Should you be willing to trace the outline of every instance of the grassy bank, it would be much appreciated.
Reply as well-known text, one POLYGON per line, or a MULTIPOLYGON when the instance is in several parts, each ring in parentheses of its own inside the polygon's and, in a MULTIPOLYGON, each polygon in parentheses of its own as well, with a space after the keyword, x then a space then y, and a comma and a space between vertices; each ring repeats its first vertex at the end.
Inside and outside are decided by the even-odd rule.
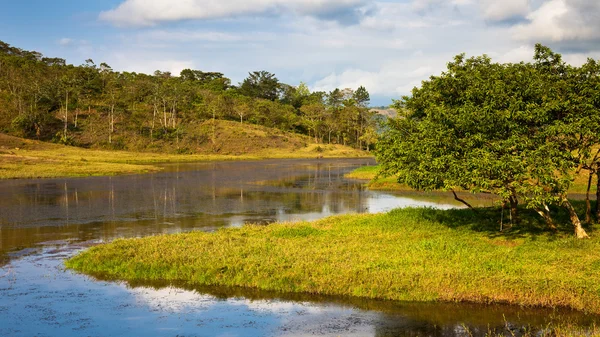
POLYGON ((209 285, 238 286, 281 292, 296 292, 413 301, 467 301, 485 303, 494 302, 555 307, 568 307, 600 314, 600 257, 596 253, 600 248, 600 241, 594 234, 591 240, 575 240, 568 226, 559 234, 546 234, 535 216, 524 211, 524 224, 508 232, 498 233, 499 210, 495 209, 465 210, 401 209, 387 214, 337 216, 313 222, 265 226, 249 226, 210 233, 199 232, 122 240, 92 248, 65 262, 68 268, 100 277, 134 282, 159 280, 181 283, 192 286, 209 285))
MULTIPOLYGON (((408 186, 398 183, 395 177, 382 177, 376 178, 379 171, 379 166, 364 166, 346 174, 345 177, 353 179, 368 180, 368 187, 372 190, 385 190, 389 191, 410 190, 408 186)), ((569 191, 571 193, 586 193, 588 181, 588 172, 583 172, 577 176, 569 191)), ((596 189, 596 181, 594 178, 591 188, 591 193, 595 195, 596 189)))
MULTIPOLYGON (((170 162, 183 162, 262 159, 273 158, 306 158, 363 157, 368 155, 364 152, 340 145, 330 145, 306 143, 284 142, 285 146, 278 142, 270 145, 268 141, 263 141, 263 145, 249 148, 242 154, 203 153, 187 154, 180 154, 87 149, 29 140, 0 134, 0 179, 67 177, 109 175, 152 172, 162 169, 152 164, 170 162)), ((242 146, 248 146, 248 142, 239 137, 247 137, 249 132, 239 134, 237 142, 242 146)), ((260 141, 257 128, 253 134, 256 141, 260 141)), ((231 135, 230 142, 236 142, 231 135)), ((262 138, 270 138, 265 133, 262 138)))

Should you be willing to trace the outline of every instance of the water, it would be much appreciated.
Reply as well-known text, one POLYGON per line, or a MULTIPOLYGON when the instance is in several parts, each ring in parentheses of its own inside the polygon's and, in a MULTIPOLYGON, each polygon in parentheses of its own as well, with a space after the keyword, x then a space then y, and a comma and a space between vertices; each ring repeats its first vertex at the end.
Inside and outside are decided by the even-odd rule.
MULTIPOLYGON (((18 180, 0 182, 0 336, 303 336, 307 335, 356 336, 433 336, 484 335, 490 330, 509 331, 518 335, 524 326, 544 326, 557 315, 583 325, 591 323, 595 318, 573 312, 526 309, 517 307, 446 304, 422 304, 258 292, 245 289, 228 289, 216 288, 184 289, 165 284, 127 284, 95 280, 63 269, 63 260, 88 246, 122 237, 133 237, 198 230, 211 231, 222 227, 239 226, 249 222, 266 224, 276 221, 310 220, 341 213, 383 212, 397 207, 420 206, 448 208, 461 206, 447 194, 402 193, 396 194, 366 191, 360 182, 344 179, 343 174, 359 166, 373 163, 367 159, 349 160, 284 160, 166 165, 166 171, 158 174, 72 179, 18 180)), ((472 201, 491 205, 491 199, 479 196, 472 201)))

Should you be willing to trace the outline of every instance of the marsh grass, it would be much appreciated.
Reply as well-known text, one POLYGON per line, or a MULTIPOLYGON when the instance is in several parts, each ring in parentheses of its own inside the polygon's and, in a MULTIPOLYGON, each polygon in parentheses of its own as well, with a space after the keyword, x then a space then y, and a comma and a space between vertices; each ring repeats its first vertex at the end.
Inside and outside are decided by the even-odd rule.
MULTIPOLYGON (((493 207, 476 211, 465 210, 401 209, 385 214, 336 216, 313 222, 283 223, 266 226, 249 226, 220 230, 214 233, 198 232, 121 240, 92 248, 68 260, 66 267, 99 277, 132 282, 151 281, 170 282, 192 286, 222 286, 245 287, 285 293, 293 292, 407 301, 460 301, 483 303, 507 303, 528 306, 567 307, 592 313, 600 314, 600 256, 596 253, 600 248, 600 241, 594 236, 594 228, 588 228, 593 238, 589 240, 576 240, 567 225, 557 233, 548 233, 535 215, 523 209, 523 224, 502 232, 498 232, 499 210, 493 207)), ((560 212, 559 220, 567 216, 560 212)))

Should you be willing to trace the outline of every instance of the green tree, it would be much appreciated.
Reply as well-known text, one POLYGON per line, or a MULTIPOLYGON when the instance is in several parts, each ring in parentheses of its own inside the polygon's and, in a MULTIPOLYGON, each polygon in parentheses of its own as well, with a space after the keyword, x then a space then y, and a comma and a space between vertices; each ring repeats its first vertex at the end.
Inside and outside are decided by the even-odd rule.
POLYGON ((275 76, 275 75, 266 71, 256 71, 249 73, 248 77, 242 82, 239 89, 241 94, 251 97, 264 99, 274 101, 279 97, 280 87, 279 80, 275 76))
POLYGON ((412 94, 394 103, 401 117, 390 121, 377 146, 377 155, 383 174, 397 176, 399 181, 417 189, 428 190, 438 189, 447 190, 463 189, 472 192, 485 192, 497 194, 510 205, 512 218, 518 220, 517 206, 520 199, 540 214, 550 226, 554 227, 548 206, 554 204, 563 206, 569 211, 577 237, 587 237, 566 194, 572 178, 574 160, 565 140, 558 137, 559 125, 566 123, 564 117, 571 108, 562 104, 566 81, 548 82, 548 74, 559 70, 560 60, 550 59, 552 68, 541 69, 540 64, 495 64, 486 56, 465 59, 464 55, 459 55, 440 76, 433 76, 419 88, 414 88, 412 94))

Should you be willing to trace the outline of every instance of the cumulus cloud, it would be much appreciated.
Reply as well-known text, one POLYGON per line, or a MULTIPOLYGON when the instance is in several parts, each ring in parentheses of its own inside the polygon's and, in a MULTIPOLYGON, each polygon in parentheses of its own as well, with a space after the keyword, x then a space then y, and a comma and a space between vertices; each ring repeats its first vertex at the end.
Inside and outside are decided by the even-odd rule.
POLYGON ((170 72, 175 75, 177 75, 185 68, 196 69, 195 62, 190 60, 170 58, 168 55, 152 54, 148 54, 141 52, 125 50, 110 54, 105 61, 115 69, 122 71, 139 72, 150 74, 157 70, 170 72))
POLYGON ((522 61, 530 61, 533 59, 534 49, 533 45, 524 45, 514 48, 504 53, 491 53, 490 55, 493 59, 495 61, 502 63, 518 63, 522 61))
POLYGON ((407 94, 416 86, 420 85, 421 81, 433 74, 438 74, 444 69, 445 65, 450 56, 448 55, 440 55, 433 57, 429 57, 417 56, 401 62, 389 62, 385 64, 379 69, 371 71, 367 71, 355 68, 345 70, 341 72, 334 72, 315 82, 312 90, 325 91, 330 91, 336 88, 350 88, 355 89, 362 85, 366 87, 373 94, 396 97, 407 94))
POLYGON ((482 0, 480 4, 483 12, 483 17, 487 20, 495 22, 500 22, 517 19, 523 19, 530 11, 530 0, 505 0, 501 1, 495 0, 482 0))
POLYGON ((451 1, 445 0, 412 0, 412 9, 417 12, 422 14, 426 12, 431 11, 442 8, 446 6, 454 7, 465 6, 471 4, 474 0, 449 0, 451 1))
POLYGON ((556 43, 564 48, 568 48, 596 50, 600 49, 600 3, 596 0, 551 0, 544 3, 538 8, 527 16, 528 22, 518 25, 513 28, 514 38, 525 41, 538 41, 546 43, 556 43))
MULTIPOLYGON (((445 15, 439 15, 440 11, 446 10, 449 8, 441 8, 436 15, 432 14, 424 15, 415 15, 414 12, 420 12, 428 8, 432 8, 434 3, 440 2, 437 0, 419 0, 411 4, 405 3, 395 3, 379 2, 374 4, 371 8, 371 15, 364 17, 360 23, 361 28, 376 30, 389 31, 405 29, 417 29, 437 27, 449 27, 464 24, 461 17, 455 14, 445 15)), ((437 4, 443 7, 442 3, 437 4)))
MULTIPOLYGON (((588 56, 596 57, 591 51, 580 49, 599 44, 595 36, 600 32, 599 5, 597 0, 414 0, 407 1, 371 0, 182 0, 178 1, 156 0, 121 0, 121 5, 100 15, 102 19, 117 25, 151 26, 182 20, 188 21, 152 28, 121 31, 120 39, 110 39, 113 45, 102 48, 104 56, 86 55, 109 63, 114 69, 150 73, 157 69, 178 74, 181 69, 188 68, 222 72, 236 84, 252 70, 267 70, 275 73, 282 82, 292 84, 304 81, 314 90, 328 91, 338 88, 365 86, 373 97, 381 97, 372 104, 388 104, 391 98, 399 98, 433 74, 439 74, 454 55, 464 52, 469 56, 487 54, 495 61, 506 62, 531 61, 534 42, 545 42, 563 54, 565 60, 578 64, 588 56), (563 48, 567 42, 581 50, 563 48), (339 24, 359 19, 351 25, 339 24)), ((72 45, 63 50, 75 50, 72 45)))
POLYGON ((152 30, 139 35, 140 38, 171 42, 186 42, 199 41, 222 42, 235 42, 244 41, 248 39, 256 40, 259 39, 267 39, 266 35, 260 34, 263 36, 254 36, 242 34, 235 34, 216 31, 205 31, 183 30, 152 30))
POLYGON ((354 20, 361 12, 360 8, 365 4, 365 0, 235 0, 188 0, 182 1, 160 0, 126 0, 117 7, 111 10, 101 12, 99 18, 119 26, 151 26, 161 22, 168 22, 186 20, 207 20, 249 15, 278 14, 291 13, 301 15, 317 17, 330 20, 345 21, 354 20))

